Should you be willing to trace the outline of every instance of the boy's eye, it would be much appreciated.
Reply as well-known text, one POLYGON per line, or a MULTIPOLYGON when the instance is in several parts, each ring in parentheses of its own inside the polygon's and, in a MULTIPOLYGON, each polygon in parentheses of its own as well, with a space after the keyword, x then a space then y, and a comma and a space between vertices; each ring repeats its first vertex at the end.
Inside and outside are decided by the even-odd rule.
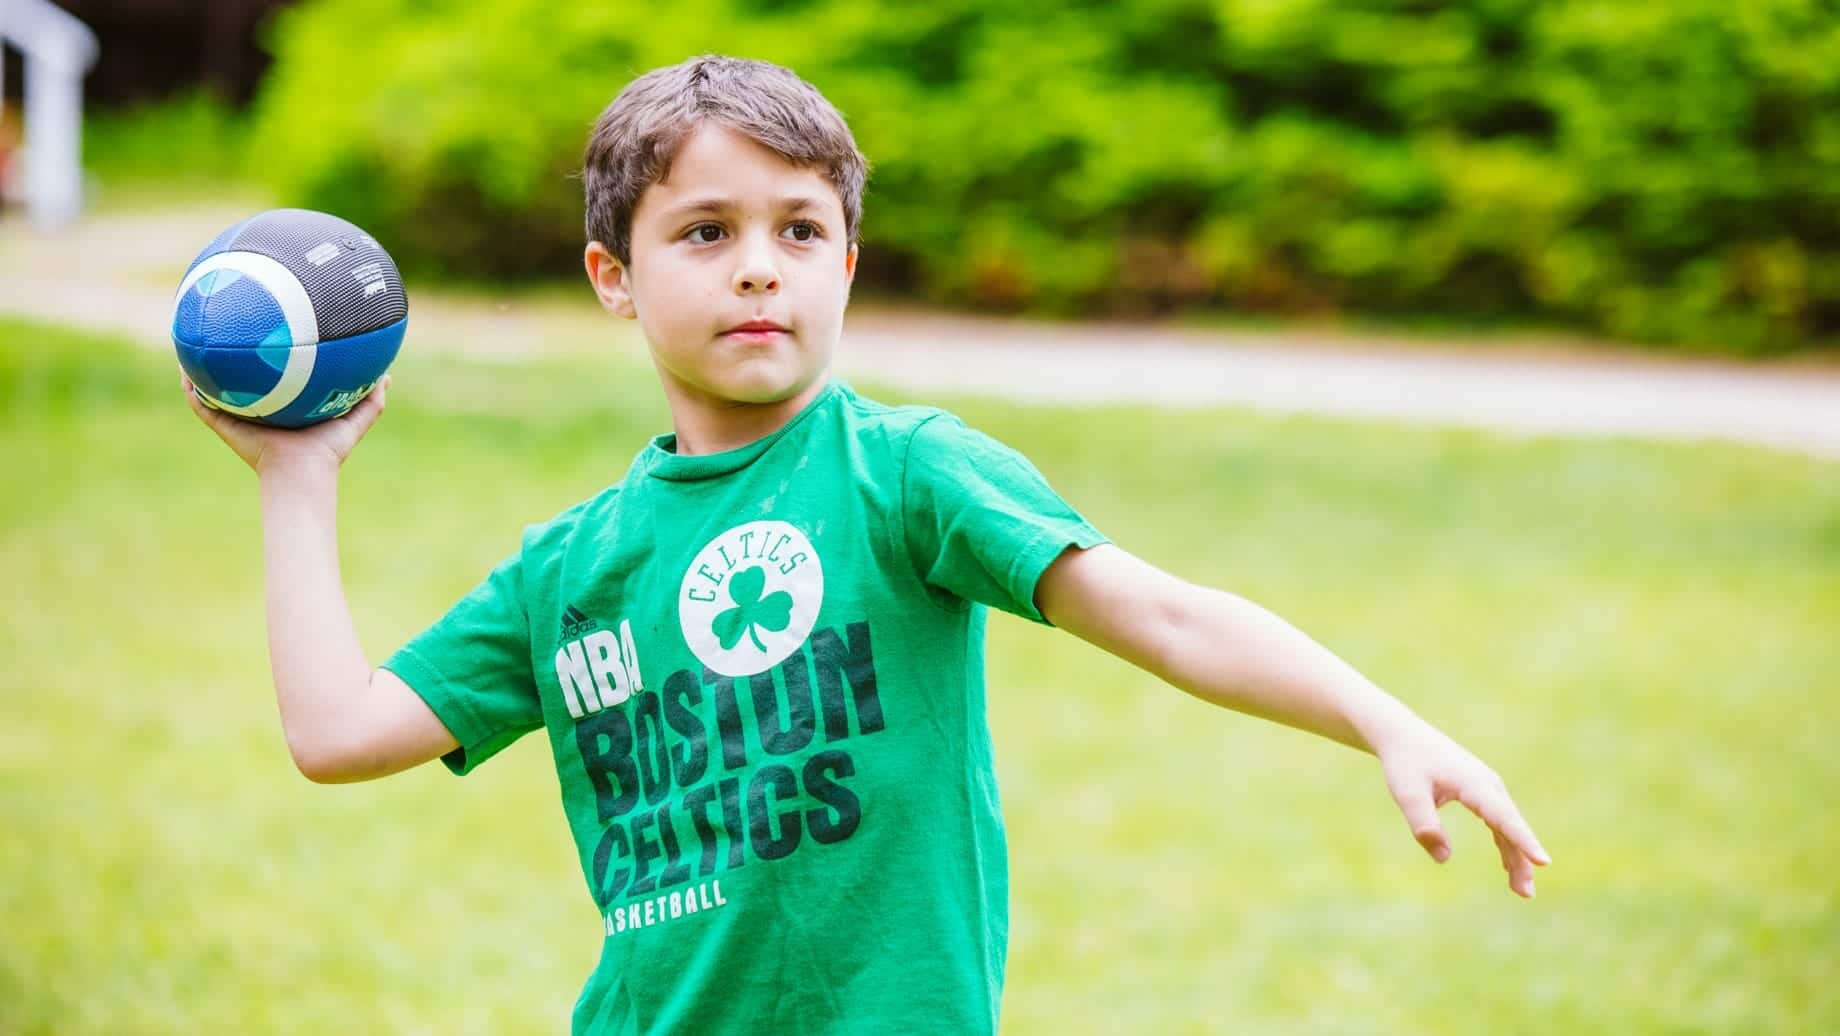
MULTIPOLYGON (((724 230, 719 224, 705 223, 691 228, 687 234, 694 242, 708 244, 719 240, 724 230)), ((794 240, 804 243, 811 241, 821 233, 818 225, 809 221, 797 221, 786 228, 794 232, 794 240)))

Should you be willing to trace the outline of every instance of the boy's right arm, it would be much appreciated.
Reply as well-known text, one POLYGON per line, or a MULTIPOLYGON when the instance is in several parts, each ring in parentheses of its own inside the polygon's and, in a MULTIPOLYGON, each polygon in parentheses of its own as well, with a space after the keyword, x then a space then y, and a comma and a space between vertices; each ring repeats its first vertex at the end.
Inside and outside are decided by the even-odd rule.
POLYGON ((371 668, 358 641, 341 582, 336 541, 337 478, 340 465, 383 410, 388 379, 348 414, 304 429, 280 430, 248 422, 202 405, 188 381, 184 387, 192 411, 258 473, 263 521, 267 619, 272 672, 284 730, 293 760, 306 777, 320 783, 350 782, 384 776, 438 757, 459 747, 454 737, 415 691, 390 671, 371 668))

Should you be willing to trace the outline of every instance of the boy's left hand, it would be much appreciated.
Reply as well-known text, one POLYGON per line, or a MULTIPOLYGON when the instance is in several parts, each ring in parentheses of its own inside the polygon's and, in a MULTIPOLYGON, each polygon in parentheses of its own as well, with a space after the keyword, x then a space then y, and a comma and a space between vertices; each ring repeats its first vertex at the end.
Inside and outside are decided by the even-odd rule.
POLYGON ((1512 890, 1526 898, 1534 897, 1533 867, 1550 864, 1550 858, 1514 803, 1500 777, 1473 754, 1421 719, 1374 747, 1389 790, 1422 847, 1440 864, 1450 857, 1450 847, 1436 810, 1449 801, 1458 801, 1482 819, 1491 831, 1512 890))

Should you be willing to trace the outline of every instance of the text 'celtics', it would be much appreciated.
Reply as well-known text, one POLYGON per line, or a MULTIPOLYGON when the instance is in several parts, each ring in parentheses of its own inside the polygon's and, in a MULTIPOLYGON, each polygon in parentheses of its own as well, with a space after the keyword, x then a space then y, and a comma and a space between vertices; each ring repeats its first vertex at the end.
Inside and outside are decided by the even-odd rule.
POLYGON ((565 701, 578 717, 574 736, 604 827, 591 864, 596 898, 603 908, 617 900, 650 896, 718 872, 788 857, 804 844, 833 844, 850 838, 862 821, 862 802, 846 783, 857 771, 849 753, 834 745, 884 729, 868 623, 856 622, 841 629, 819 628, 778 666, 752 676, 729 677, 706 668, 673 671, 656 694, 643 686, 630 633, 623 622, 620 637, 603 630, 559 649, 555 662, 565 701))

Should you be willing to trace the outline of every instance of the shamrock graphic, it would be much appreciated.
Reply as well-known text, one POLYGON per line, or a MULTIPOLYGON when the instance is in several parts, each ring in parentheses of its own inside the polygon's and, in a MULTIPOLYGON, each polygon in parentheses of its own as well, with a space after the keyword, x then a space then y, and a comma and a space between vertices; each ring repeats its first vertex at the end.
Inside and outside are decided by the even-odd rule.
POLYGON ((740 640, 744 632, 761 652, 768 651, 755 630, 756 626, 772 631, 782 631, 788 627, 793 599, 786 591, 777 591, 761 600, 761 593, 765 586, 764 567, 757 566, 737 573, 729 579, 728 589, 735 606, 716 615, 712 628, 724 650, 732 649, 740 640))

